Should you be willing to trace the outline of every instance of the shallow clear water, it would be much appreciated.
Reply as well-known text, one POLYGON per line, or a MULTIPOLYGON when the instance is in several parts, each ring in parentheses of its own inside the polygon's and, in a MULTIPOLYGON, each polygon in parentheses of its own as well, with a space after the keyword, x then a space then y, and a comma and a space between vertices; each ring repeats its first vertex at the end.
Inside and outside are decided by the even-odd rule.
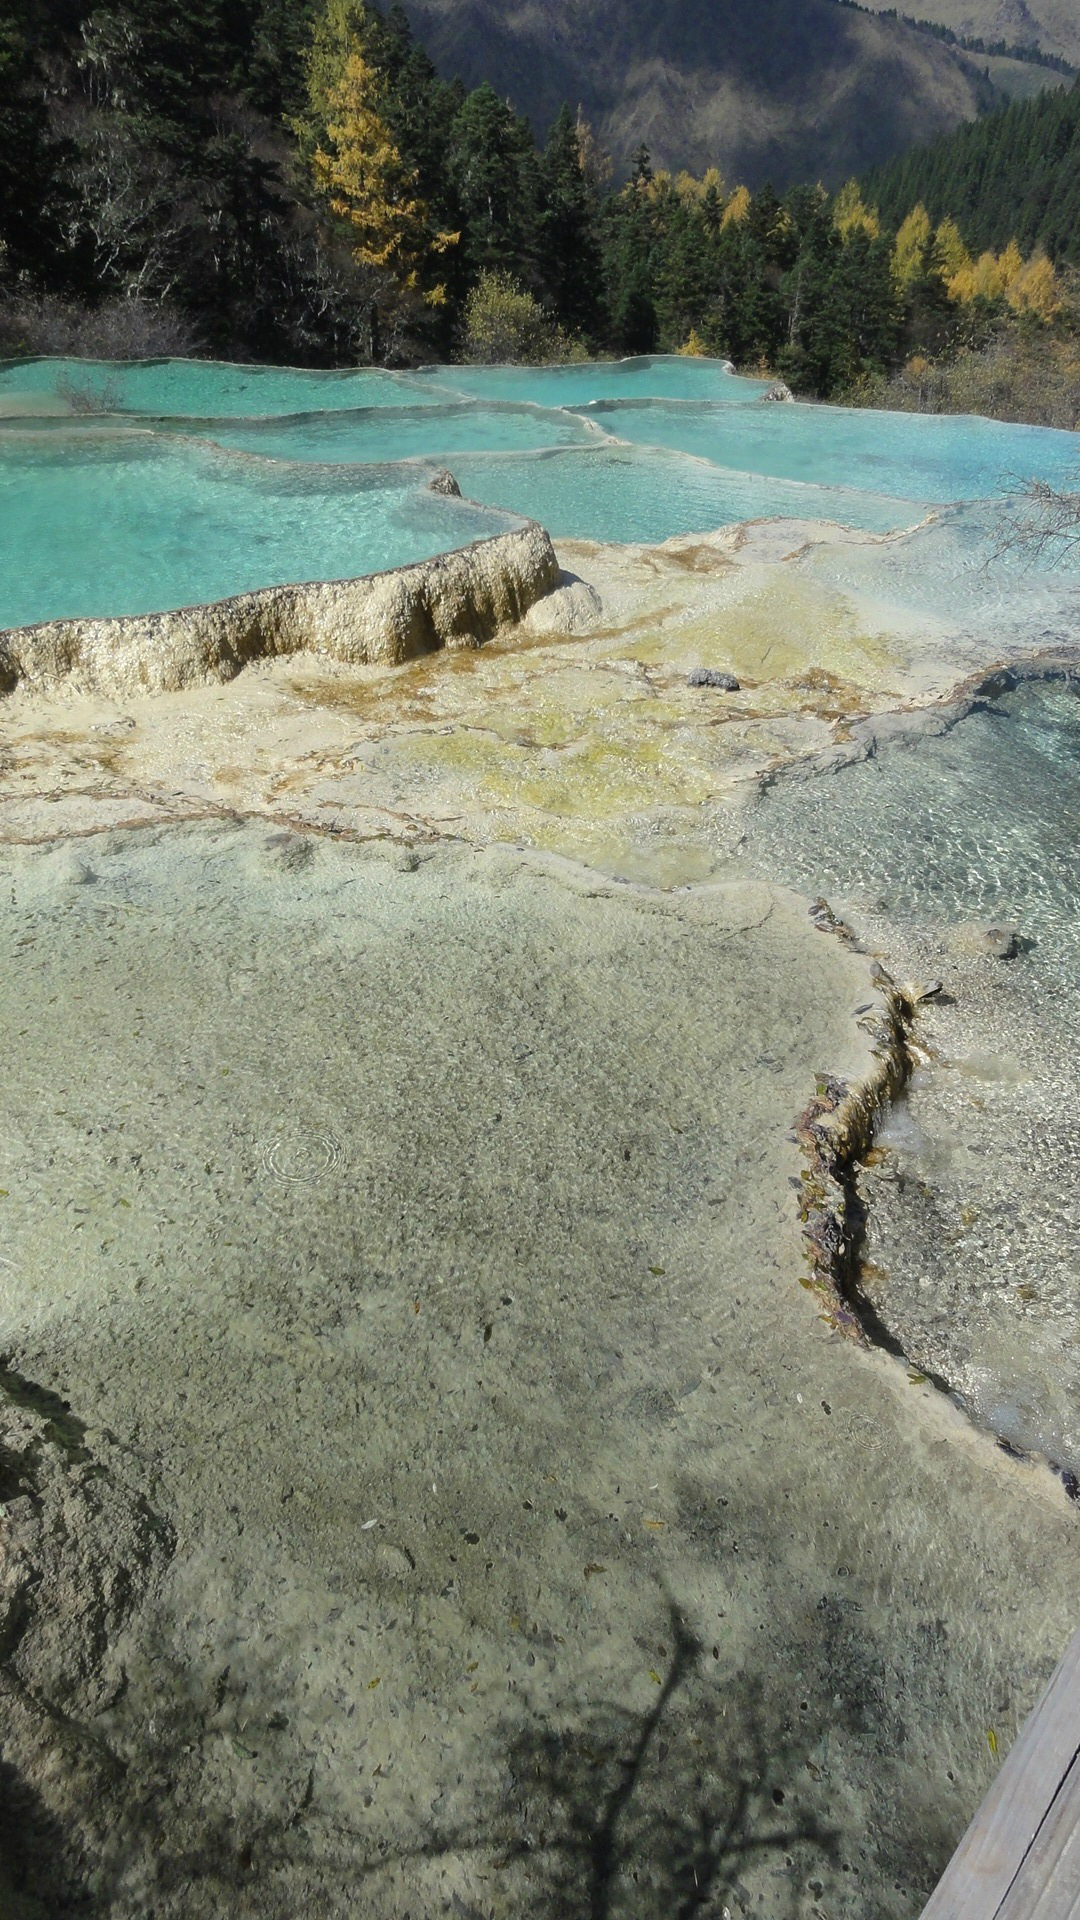
MULTIPOLYGON (((929 509, 1018 487, 1032 478, 1069 483, 1076 436, 985 422, 760 403, 765 383, 737 377, 722 361, 661 357, 560 367, 435 367, 408 374, 366 369, 333 373, 191 361, 116 363, 40 361, 0 365, 0 624, 198 604, 247 587, 376 571, 461 544, 503 524, 465 505, 435 505, 425 492, 432 464, 450 465, 467 498, 542 522, 555 537, 651 543, 758 518, 820 520, 878 534, 907 528, 929 509), (180 443, 185 437, 260 457, 244 462, 180 443)), ((985 620, 999 611, 1008 570, 995 565, 992 509, 986 518, 955 518, 888 549, 830 548, 811 562, 834 585, 937 617, 985 620)), ((1058 582, 1039 580, 1047 620, 1054 617, 1058 582)))
POLYGON ((827 520, 873 532, 886 532, 909 525, 914 515, 910 504, 852 491, 800 485, 727 470, 708 463, 649 448, 605 448, 515 456, 495 461, 467 455, 455 461, 454 471, 464 492, 473 498, 541 521, 555 537, 650 543, 747 520, 768 517, 827 520))
POLYGON ((1074 1118, 1080 1087, 1080 692, 1053 682, 1024 688, 973 713, 942 737, 893 745, 827 779, 776 785, 752 815, 746 849, 751 865, 828 899, 895 964, 944 979, 950 1000, 924 1014, 919 1035, 932 1056, 884 1132, 891 1178, 871 1185, 869 1296, 914 1362, 946 1377, 971 1411, 1002 1436, 1080 1474, 1080 1167, 1074 1118), (1010 961, 979 957, 979 927, 1002 923, 1020 928, 1023 950, 1010 961))
POLYGON ((1080 727, 1080 694, 1055 683, 1027 687, 995 703, 986 703, 940 738, 890 746, 828 779, 779 785, 767 793, 751 827, 751 845, 779 861, 786 875, 803 889, 819 891, 825 883, 847 901, 908 921, 1017 920, 1038 943, 1038 962, 1080 992, 1080 727))
POLYGON ((441 397, 433 383, 423 386, 395 374, 371 368, 328 372, 191 360, 108 362, 57 359, 0 363, 0 398, 18 395, 88 411, 205 417, 220 416, 257 416, 364 407, 436 404, 441 397))
POLYGON ((402 565, 507 529, 507 517, 427 492, 410 468, 307 467, 274 463, 154 436, 49 436, 9 440, 0 459, 0 626, 14 627, 47 618, 130 614, 215 600, 249 589, 291 581, 342 578, 402 565))
POLYGON ((737 404, 758 399, 767 384, 730 374, 725 363, 711 360, 661 356, 614 362, 584 363, 562 367, 430 367, 413 374, 366 368, 341 371, 306 370, 194 360, 108 362, 62 359, 0 363, 0 395, 27 396, 105 410, 192 417, 269 415, 307 411, 378 406, 436 405, 455 396, 559 407, 646 393, 672 399, 698 398, 737 404))
POLYGON ((463 402, 419 407, 381 408, 325 414, 306 414, 276 421, 232 423, 208 421, 196 429, 217 443, 277 460, 333 463, 396 462, 420 457, 442 463, 463 452, 501 452, 539 447, 595 444, 599 433, 572 413, 535 407, 463 402))
POLYGON ((650 356, 611 362, 587 362, 554 367, 474 366, 432 367, 413 377, 419 383, 451 387, 480 399, 528 402, 548 406, 581 406, 596 402, 649 395, 671 400, 697 400, 735 405, 758 401, 769 383, 730 373, 726 362, 687 356, 650 356))
POLYGON ((1075 597, 1075 584, 1080 573, 1080 552, 1075 543, 1038 554, 1012 543, 1009 525, 1010 506, 1004 499, 951 509, 935 515, 901 541, 869 546, 847 543, 819 547, 805 562, 808 568, 823 585, 894 608, 905 615, 921 616, 987 635, 1000 626, 1002 635, 1019 620, 1030 637, 1039 637, 1041 622, 1054 619, 1075 597))
POLYGON ((589 412, 610 434, 639 443, 664 445, 745 472, 942 504, 1019 490, 1034 477, 1062 485, 1078 468, 1078 442, 1074 434, 968 417, 898 414, 812 405, 744 406, 625 400, 597 405, 589 412))

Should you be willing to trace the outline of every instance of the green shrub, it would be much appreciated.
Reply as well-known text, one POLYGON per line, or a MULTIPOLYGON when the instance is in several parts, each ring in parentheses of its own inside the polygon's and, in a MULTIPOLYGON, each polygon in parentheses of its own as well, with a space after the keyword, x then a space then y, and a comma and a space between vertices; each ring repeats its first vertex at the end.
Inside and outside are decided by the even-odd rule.
POLYGON ((583 344, 564 333, 550 313, 510 273, 500 270, 483 270, 467 298, 465 309, 465 352, 467 360, 481 364, 540 364, 587 358, 583 344))

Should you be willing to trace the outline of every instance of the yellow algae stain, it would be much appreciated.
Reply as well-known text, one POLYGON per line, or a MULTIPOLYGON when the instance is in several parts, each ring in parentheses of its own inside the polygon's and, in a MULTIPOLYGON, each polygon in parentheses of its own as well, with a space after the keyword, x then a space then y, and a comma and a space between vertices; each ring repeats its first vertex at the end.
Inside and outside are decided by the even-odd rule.
POLYGON ((866 632, 852 603, 842 594, 788 571, 779 579, 766 581, 733 598, 720 599, 706 611, 689 610, 689 616, 650 636, 647 657, 690 668, 695 665, 729 668, 739 677, 759 681, 789 680, 815 667, 868 691, 880 688, 896 671, 896 664, 883 638, 866 632))
POLYGON ((457 726, 454 730, 397 735, 385 744, 395 771, 420 774, 429 792, 432 779, 442 775, 459 787, 466 784, 472 805, 534 810, 568 819, 607 819, 647 806, 666 804, 698 805, 714 795, 716 772, 638 732, 609 738, 586 732, 562 748, 538 748, 535 742, 521 745, 485 730, 457 726))
POLYGON ((411 721, 419 725, 431 719, 430 706, 423 701, 423 691, 396 675, 377 681, 342 676, 309 680, 292 679, 288 684, 288 692, 306 706, 345 712, 376 724, 411 721))
POLYGON ((604 825, 587 821, 568 821, 537 814, 530 817, 527 832, 513 835, 537 850, 585 862, 589 866, 616 879, 665 891, 703 884, 717 876, 718 864, 716 855, 707 845, 689 839, 689 831, 672 839, 636 838, 633 823, 604 825))

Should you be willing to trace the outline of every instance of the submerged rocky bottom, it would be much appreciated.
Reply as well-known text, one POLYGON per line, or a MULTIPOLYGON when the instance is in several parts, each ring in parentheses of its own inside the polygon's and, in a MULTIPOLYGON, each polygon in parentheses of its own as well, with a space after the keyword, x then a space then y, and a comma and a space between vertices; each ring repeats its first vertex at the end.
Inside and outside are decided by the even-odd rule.
POLYGON ((803 1260, 793 1201, 802 1166, 787 1131, 820 1076, 865 1073, 869 962, 815 932, 799 899, 759 882, 663 896, 514 851, 361 849, 254 824, 111 833, 5 853, 0 909, 0 1299, 3 1321, 3 1868, 21 1916, 479 1916, 914 1916, 1073 1625, 1078 1541, 1061 1488, 993 1447, 932 1391, 830 1331, 798 1284, 803 1260))
POLYGON ((892 1112, 861 1180, 868 1226, 861 1286, 872 1314, 914 1365, 943 1378, 969 1412, 1009 1444, 1038 1451, 1074 1482, 1080 1466, 1080 1158, 1075 1118, 1080 1095, 1080 847, 1074 830, 1080 804, 1080 697, 1075 685, 1032 683, 978 707, 937 738, 898 739, 820 782, 777 783, 751 818, 745 849, 751 866, 822 893, 901 977, 942 981, 944 992, 919 1012, 917 1065, 905 1100, 892 1112))

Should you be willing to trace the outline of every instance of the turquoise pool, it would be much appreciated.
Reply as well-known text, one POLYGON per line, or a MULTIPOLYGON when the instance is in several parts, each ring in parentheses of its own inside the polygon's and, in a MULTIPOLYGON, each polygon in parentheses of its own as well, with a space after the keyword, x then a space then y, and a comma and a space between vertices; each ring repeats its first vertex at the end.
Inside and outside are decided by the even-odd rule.
MULTIPOLYGON (((151 611, 212 600, 250 587, 393 568, 501 530, 521 516, 539 519, 555 537, 649 543, 760 518, 824 521, 879 535, 911 528, 931 511, 1008 494, 1035 478, 1068 486, 1075 470, 1077 436, 974 419, 892 415, 818 406, 762 405, 765 383, 740 377, 725 362, 661 356, 550 368, 440 366, 403 374, 372 369, 320 372, 193 361, 126 363, 33 360, 0 365, 0 629, 58 617, 151 611), (434 469, 450 465, 467 500, 442 501, 428 491, 434 469)), ((898 598, 917 610, 959 600, 985 613, 992 524, 947 515, 934 530, 888 549, 835 551, 821 562, 854 589, 898 598)), ((995 569, 995 592, 1021 593, 1018 577, 995 569)))
POLYGON ((461 489, 473 498, 542 522, 554 537, 656 543, 673 536, 773 516, 834 522, 868 531, 889 533, 918 519, 921 509, 908 502, 847 489, 805 485, 730 469, 664 449, 610 445, 590 449, 494 458, 467 454, 453 463, 461 489))
POLYGON ((534 405, 482 404, 463 400, 424 407, 378 407, 268 419, 204 423, 206 435, 218 444, 285 462, 351 464, 412 459, 449 459, 462 452, 499 453, 557 446, 595 445, 604 437, 601 429, 569 411, 542 409, 534 405))
POLYGON ((611 435, 640 444, 658 444, 756 475, 941 504, 989 497, 1036 478, 1061 485, 1077 467, 1077 435, 965 416, 902 414, 816 405, 728 406, 649 398, 596 403, 587 415, 611 435))
POLYGON ((24 437, 0 451, 0 626, 15 627, 47 618, 124 615, 221 599, 242 591, 286 581, 342 578, 402 565, 504 530, 517 523, 506 515, 418 488, 413 469, 397 467, 307 467, 251 459, 201 444, 149 436, 83 436, 66 442, 61 436, 24 437))

